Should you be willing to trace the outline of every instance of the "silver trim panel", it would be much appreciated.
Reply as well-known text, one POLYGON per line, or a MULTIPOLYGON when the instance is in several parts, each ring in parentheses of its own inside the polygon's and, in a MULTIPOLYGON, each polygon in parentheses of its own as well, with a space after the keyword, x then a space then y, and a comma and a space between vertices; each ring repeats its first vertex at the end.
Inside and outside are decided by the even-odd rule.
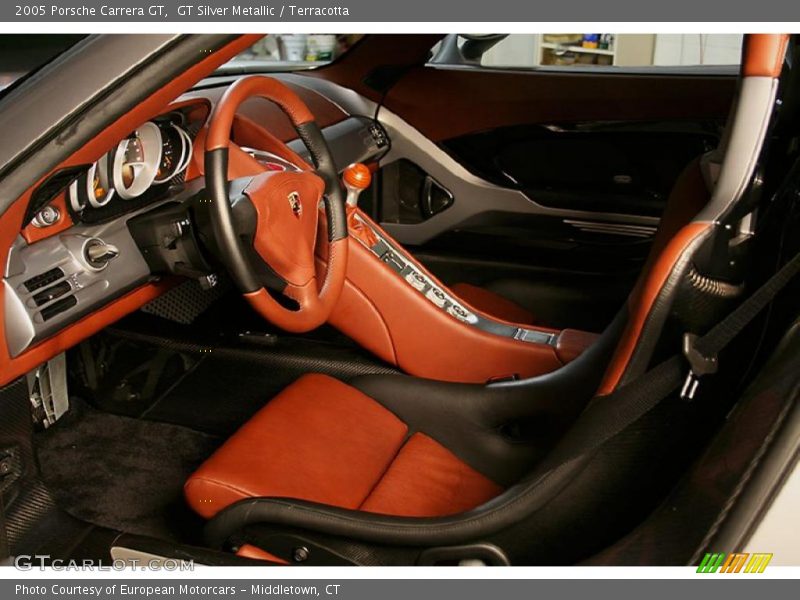
POLYGON ((745 77, 742 82, 732 125, 728 126, 727 146, 711 200, 695 219, 697 221, 717 221, 725 211, 740 199, 751 180, 761 152, 775 102, 779 80, 768 77, 745 77))
POLYGON ((66 233, 42 240, 30 246, 17 243, 12 248, 16 264, 24 265, 22 271, 7 275, 4 281, 6 287, 5 302, 6 341, 11 356, 17 356, 31 345, 52 335, 66 326, 106 304, 110 300, 146 282, 150 276, 150 271, 127 228, 127 216, 107 224, 90 226, 78 225, 71 228, 66 233), (120 255, 104 268, 100 269, 88 263, 84 255, 85 244, 94 238, 119 248, 120 255), (25 282, 56 267, 62 268, 63 276, 32 292, 26 288, 25 282), (66 281, 70 288, 65 294, 38 304, 32 299, 39 293, 66 281), (48 318, 43 317, 43 311, 70 297, 75 297, 76 304, 48 318))
POLYGON ((583 220, 569 219, 564 219, 564 223, 584 232, 642 238, 647 239, 653 237, 658 228, 654 226, 622 224, 583 220))
POLYGON ((107 223, 88 225, 78 224, 61 234, 28 245, 22 237, 18 237, 11 249, 3 282, 5 289, 3 310, 6 326, 6 342, 11 356, 17 356, 30 346, 51 336, 65 327, 152 279, 150 270, 127 227, 127 220, 169 202, 179 202, 197 193, 204 185, 202 179, 185 185, 181 192, 133 211, 107 223), (107 265, 101 268, 89 264, 84 255, 85 244, 94 238, 117 248, 120 254, 107 265), (30 292, 25 286, 25 282, 57 267, 61 268, 64 275, 40 288, 30 292), (63 295, 37 305, 32 296, 62 282, 69 282, 70 290, 63 295), (41 311, 67 297, 74 297, 78 303, 46 320, 42 318, 41 311))

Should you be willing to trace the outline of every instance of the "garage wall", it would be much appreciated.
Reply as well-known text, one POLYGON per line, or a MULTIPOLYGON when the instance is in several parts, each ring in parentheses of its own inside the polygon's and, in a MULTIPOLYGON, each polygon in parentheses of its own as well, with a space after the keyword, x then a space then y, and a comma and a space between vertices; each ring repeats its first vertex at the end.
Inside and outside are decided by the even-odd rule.
POLYGON ((674 65, 715 65, 738 64, 740 60, 743 36, 739 34, 658 34, 655 41, 654 64, 667 66, 674 65))

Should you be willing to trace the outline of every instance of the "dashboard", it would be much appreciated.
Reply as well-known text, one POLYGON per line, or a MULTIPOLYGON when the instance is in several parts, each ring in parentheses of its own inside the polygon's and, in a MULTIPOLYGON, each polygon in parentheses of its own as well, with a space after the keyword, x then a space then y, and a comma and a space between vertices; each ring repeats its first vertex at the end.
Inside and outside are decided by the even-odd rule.
POLYGON ((12 245, 3 282, 7 347, 12 357, 117 297, 149 281, 154 275, 127 225, 131 218, 165 202, 182 201, 203 181, 186 182, 185 175, 192 158, 194 141, 209 112, 208 104, 195 102, 177 108, 141 125, 93 163, 68 172, 69 179, 58 172, 34 192, 30 227, 44 234, 53 226, 53 234, 29 244, 21 235, 12 245), (55 227, 57 223, 67 224, 66 228, 55 227))
MULTIPOLYGON (((202 264, 207 274, 215 267, 197 229, 197 205, 202 206, 204 188, 202 135, 212 106, 225 89, 221 87, 191 92, 168 107, 164 113, 137 127, 92 163, 58 170, 33 190, 23 230, 11 246, 2 282, 6 345, 11 358, 18 356, 124 295, 173 273, 199 280, 204 274, 195 267, 202 264)), ((323 132, 339 165, 368 160, 385 152, 369 133, 370 119, 329 112, 330 120, 323 119, 323 132)), ((242 149, 241 156, 270 170, 297 170, 289 157, 258 147, 259 136, 251 130, 281 131, 283 115, 257 108, 257 124, 235 141, 242 149)), ((300 157, 307 157, 302 142, 280 135, 300 157)))

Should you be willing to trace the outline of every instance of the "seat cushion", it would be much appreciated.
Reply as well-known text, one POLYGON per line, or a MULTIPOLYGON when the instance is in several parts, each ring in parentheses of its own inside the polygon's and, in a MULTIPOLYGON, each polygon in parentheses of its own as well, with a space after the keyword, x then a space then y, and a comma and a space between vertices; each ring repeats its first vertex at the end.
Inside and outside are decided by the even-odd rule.
POLYGON ((461 461, 443 446, 424 434, 415 433, 407 442, 361 507, 364 511, 400 516, 441 516, 463 512, 484 503, 502 492, 502 488, 461 461))
POLYGON ((204 517, 211 517, 223 508, 243 498, 263 496, 288 497, 358 509, 395 457, 406 438, 407 426, 386 409, 354 388, 325 375, 309 375, 301 378, 284 390, 248 421, 191 476, 185 487, 186 496, 193 509, 204 517))
POLYGON ((302 377, 288 387, 251 418, 190 477, 185 486, 185 495, 190 506, 203 517, 209 518, 236 501, 250 497, 284 497, 311 501, 344 508, 407 516, 439 516, 469 510, 503 491, 496 484, 464 463, 436 441, 421 433, 408 434, 407 426, 383 406, 356 389, 328 376, 314 374, 302 377))
POLYGON ((508 322, 529 325, 535 325, 534 315, 528 310, 508 299, 484 288, 465 283, 457 283, 451 286, 451 291, 458 297, 474 308, 486 314, 508 322))

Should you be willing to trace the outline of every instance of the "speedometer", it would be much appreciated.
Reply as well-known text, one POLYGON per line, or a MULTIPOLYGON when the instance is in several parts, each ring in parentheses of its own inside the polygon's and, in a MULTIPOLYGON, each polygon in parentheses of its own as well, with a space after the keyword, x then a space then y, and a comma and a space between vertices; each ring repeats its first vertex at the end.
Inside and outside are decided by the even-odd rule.
POLYGON ((113 152, 112 172, 113 176, 113 186, 119 196, 124 199, 132 199, 144 193, 156 179, 162 158, 162 136, 160 128, 154 123, 147 122, 136 130, 130 137, 122 141, 113 152))

